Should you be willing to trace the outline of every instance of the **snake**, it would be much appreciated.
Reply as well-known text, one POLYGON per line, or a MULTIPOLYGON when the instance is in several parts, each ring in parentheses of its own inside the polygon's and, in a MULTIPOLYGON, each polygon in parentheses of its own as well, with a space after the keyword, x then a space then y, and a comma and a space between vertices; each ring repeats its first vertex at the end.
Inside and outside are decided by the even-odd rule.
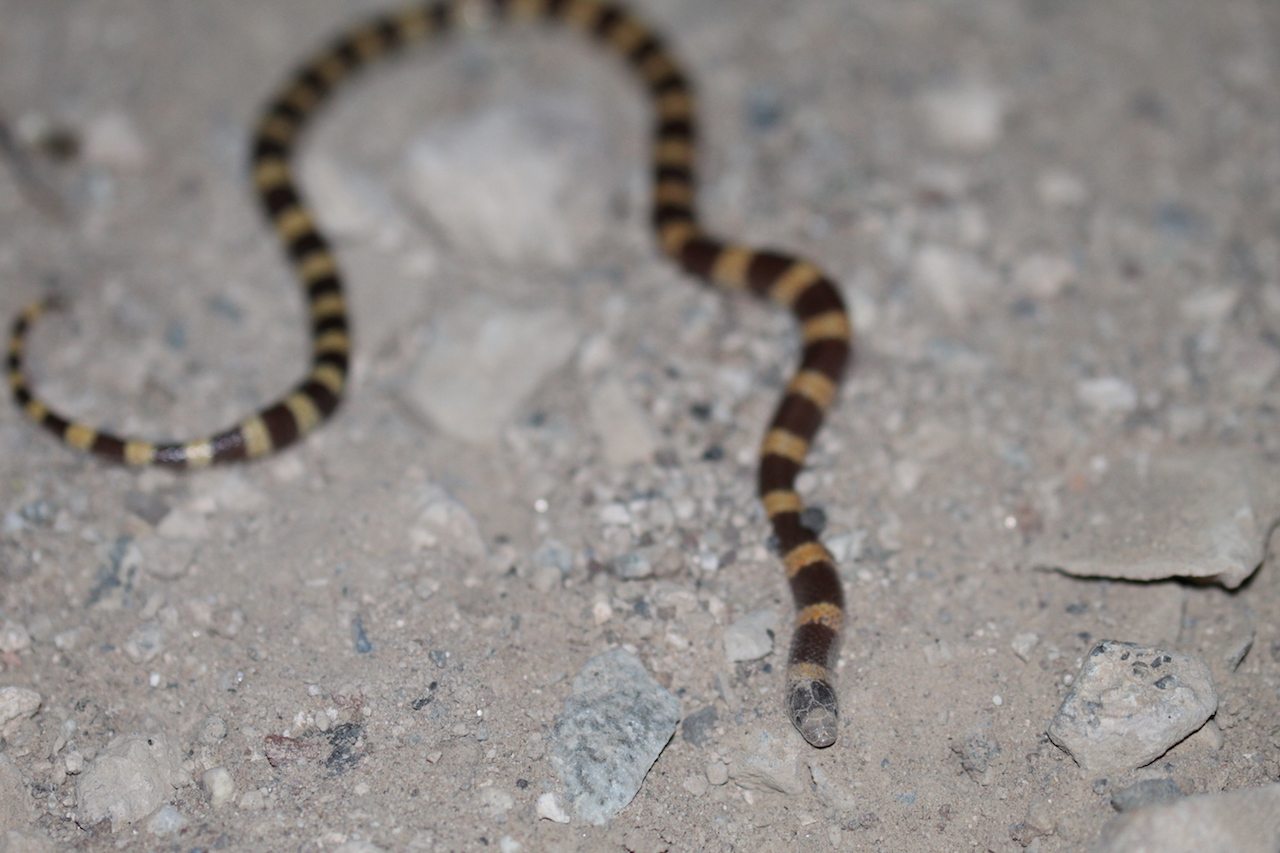
POLYGON ((835 561, 808 517, 795 482, 852 358, 852 324, 837 285, 816 263, 783 252, 749 247, 713 236, 700 225, 695 198, 695 92, 679 61, 656 31, 624 6, 610 0, 437 0, 423 5, 375 16, 337 36, 293 72, 262 110, 253 132, 250 164, 256 194, 305 293, 311 327, 310 369, 287 394, 227 429, 191 441, 158 443, 115 435, 61 415, 34 393, 22 360, 30 328, 57 300, 45 299, 31 304, 14 320, 8 345, 7 374, 14 401, 26 416, 73 448, 122 465, 192 468, 257 459, 297 442, 334 414, 347 387, 351 338, 338 260, 296 185, 291 157, 307 123, 347 79, 376 61, 458 30, 500 21, 533 25, 553 23, 578 32, 619 56, 648 94, 652 116, 652 225, 658 249, 687 274, 723 290, 745 292, 788 309, 799 325, 800 360, 765 431, 759 454, 757 488, 792 595, 796 614, 786 674, 785 708, 797 731, 814 747, 829 747, 838 739, 839 711, 834 672, 846 607, 835 561))

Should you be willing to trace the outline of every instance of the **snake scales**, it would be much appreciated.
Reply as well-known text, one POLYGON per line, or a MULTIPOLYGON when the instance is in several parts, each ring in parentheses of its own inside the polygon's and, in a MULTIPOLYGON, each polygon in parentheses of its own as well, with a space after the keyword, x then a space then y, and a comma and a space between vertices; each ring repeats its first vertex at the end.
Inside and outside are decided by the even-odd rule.
POLYGON ((261 113, 252 142, 252 174, 258 197, 305 290, 311 322, 312 357, 308 372, 287 395, 225 430, 189 442, 157 443, 119 437, 67 419, 50 408, 33 392, 22 366, 26 334, 50 302, 34 303, 14 321, 6 366, 13 396, 24 413, 70 446, 118 463, 192 468, 259 458, 299 440, 335 412, 346 386, 351 343, 339 269, 327 239, 319 230, 294 182, 290 158, 304 126, 345 79, 374 61, 468 25, 478 12, 488 19, 558 23, 594 38, 621 56, 650 95, 653 117, 652 164, 652 222, 660 249, 687 273, 727 290, 746 291, 788 308, 799 323, 802 346, 800 363, 768 427, 760 451, 757 491, 769 518, 797 609, 787 674, 786 705, 795 727, 814 747, 830 746, 837 737, 838 703, 832 677, 843 616, 843 592, 831 555, 801 519, 804 504, 794 485, 851 355, 851 324, 836 285, 810 261, 724 241, 702 230, 695 209, 695 115, 692 88, 676 59, 653 30, 620 5, 600 0, 441 0, 372 19, 344 33, 295 71, 261 113))

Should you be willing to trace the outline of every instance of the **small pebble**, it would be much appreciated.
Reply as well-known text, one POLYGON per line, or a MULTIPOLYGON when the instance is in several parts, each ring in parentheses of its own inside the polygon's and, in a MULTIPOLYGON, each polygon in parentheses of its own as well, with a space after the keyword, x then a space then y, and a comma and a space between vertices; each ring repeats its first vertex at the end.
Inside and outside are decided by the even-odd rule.
POLYGON ((235 795, 236 791, 235 781, 227 768, 222 766, 216 766, 205 771, 200 778, 201 785, 207 793, 213 806, 217 808, 229 803, 235 795))
POLYGON ((1082 380, 1077 383, 1077 397, 1083 404, 1096 411, 1104 414, 1119 413, 1129 413, 1135 410, 1138 404, 1138 394, 1132 385, 1119 377, 1109 376, 1082 380))
POLYGON ((19 623, 6 619, 0 629, 0 651, 7 653, 14 653, 26 650, 31 644, 31 638, 26 628, 19 623))
POLYGON ((536 813, 539 818, 562 824, 568 824, 571 818, 564 808, 555 793, 547 792, 539 796, 536 802, 536 813))
POLYGON ((1111 798, 1112 806, 1119 812, 1129 811, 1143 806, 1173 802, 1183 796, 1176 782, 1170 778, 1144 780, 1114 793, 1111 798))
POLYGON ((198 736, 201 743, 208 746, 215 745, 227 736, 227 727, 225 721, 218 715, 209 715, 201 723, 198 736))
POLYGON ((1025 662, 1029 662, 1033 651, 1040 641, 1040 635, 1033 632, 1023 632, 1015 635, 1011 641, 1011 647, 1018 657, 1025 662))
POLYGON ((172 804, 167 804, 162 807, 146 821, 146 828, 152 835, 161 836, 172 834, 180 831, 188 825, 190 821, 172 804))
POLYGON ((143 663, 148 662, 160 655, 164 648, 165 638, 165 633, 161 625, 155 622, 145 622, 133 630, 122 646, 126 654, 134 663, 143 663))
POLYGON ((992 148, 1003 136, 1005 112, 1004 99, 998 90, 975 82, 966 86, 937 89, 924 94, 921 104, 926 123, 936 142, 944 147, 968 153, 980 152, 992 148))

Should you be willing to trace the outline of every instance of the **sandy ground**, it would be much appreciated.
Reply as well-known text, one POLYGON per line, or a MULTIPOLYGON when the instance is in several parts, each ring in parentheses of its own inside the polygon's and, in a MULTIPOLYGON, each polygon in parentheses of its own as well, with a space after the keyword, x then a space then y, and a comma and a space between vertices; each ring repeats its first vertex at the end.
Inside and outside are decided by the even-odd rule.
MULTIPOLYGON (((697 288, 654 255, 644 223, 644 107, 620 70, 567 37, 487 34, 365 77, 320 122, 304 156, 317 182, 364 189, 324 193, 350 273, 360 351, 354 390, 336 420, 299 448, 242 470, 178 475, 122 471, 72 453, 0 407, 4 683, 38 691, 42 710, 3 732, 26 797, 4 808, 62 850, 393 850, 672 850, 1063 851, 1087 848, 1113 813, 1111 794, 1143 778, 1172 778, 1183 793, 1216 792, 1280 780, 1280 581, 1268 563, 1242 589, 1077 579, 1035 569, 1030 558, 1062 504, 1129 459, 1213 449, 1238 454, 1262 477, 1277 464, 1280 356, 1280 7, 1258 0, 789 0, 649 0, 643 11, 670 33, 700 86, 704 121, 704 215, 718 231, 812 255, 839 277, 858 312, 859 359, 802 484, 842 548, 850 621, 839 670, 845 716, 839 743, 821 753, 796 744, 780 708, 784 646, 758 662, 729 664, 721 641, 726 624, 762 607, 789 621, 790 603, 751 489, 756 444, 796 349, 786 316, 697 288), (1215 722, 1147 769, 1105 778, 1084 774, 1044 734, 1085 651, 1106 637, 1176 646, 1212 662, 1221 702, 1215 722), (538 820, 534 801, 559 787, 547 760, 548 738, 573 676, 588 658, 624 644, 702 725, 677 732, 632 803, 604 828, 538 820), (571 114, 569 198, 483 243, 414 204, 405 151, 513 106, 571 114), (404 401, 423 352, 473 296, 514 310, 557 309, 582 333, 576 356, 549 372, 487 444, 459 440, 404 401), (175 822, 77 826, 75 780, 116 734, 160 731, 180 752, 175 822), (617 378, 654 436, 653 460, 619 465, 591 412, 590 375, 617 378), (788 791, 750 789, 730 773, 772 738, 788 791), (445 492, 471 513, 483 547, 432 528, 424 506, 445 492), (236 788, 216 807, 196 779, 224 766, 236 788), (651 577, 620 580, 617 560, 639 552, 655 564, 651 577), (1242 663, 1225 665, 1243 634, 1255 639, 1242 663), (600 205, 574 209, 578 189, 600 205)), ((0 116, 33 148, 30 167, 65 200, 59 220, 0 168, 0 315, 58 287, 75 307, 38 328, 31 361, 42 390, 78 416, 162 439, 225 426, 290 385, 302 368, 305 344, 293 286, 243 180, 246 131, 261 101, 297 58, 374 3, 267 0, 0 0, 0 116), (54 130, 81 140, 69 157, 54 130)), ((460 212, 487 191, 469 161, 452 175, 460 212)))

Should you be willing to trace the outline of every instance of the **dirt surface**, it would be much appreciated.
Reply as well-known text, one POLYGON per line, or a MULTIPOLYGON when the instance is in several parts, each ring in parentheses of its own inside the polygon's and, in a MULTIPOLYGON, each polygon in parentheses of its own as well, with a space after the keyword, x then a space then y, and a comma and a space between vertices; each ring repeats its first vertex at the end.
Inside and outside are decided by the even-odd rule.
MULTIPOLYGON (((1 683, 38 691, 41 710, 6 725, 3 749, 22 776, 4 796, 6 826, 29 825, 52 850, 452 850, 1067 851, 1087 848, 1113 813, 1111 795, 1142 779, 1172 779, 1182 793, 1217 792, 1280 780, 1280 580, 1269 562, 1241 589, 1077 579, 1035 569, 1029 557, 1062 505, 1132 458, 1206 450, 1236 452, 1259 476, 1280 468, 1280 44, 1280 7, 1262 0, 789 0, 648 0, 641 10, 673 38, 702 95, 703 213, 715 231, 814 257, 840 279, 858 315, 859 357, 801 483, 840 548, 850 616, 839 669, 844 719, 838 744, 821 752, 799 745, 780 709, 787 629, 770 657, 732 665, 720 642, 728 623, 764 607, 788 625, 792 607, 752 491, 755 448, 797 350, 793 327, 782 313, 700 289, 656 256, 645 223, 644 104, 614 61, 564 35, 482 33, 363 77, 319 121, 302 157, 317 180, 364 187, 344 212, 341 194, 327 193, 349 275, 358 343, 354 388, 337 418, 300 447, 241 470, 175 474, 114 469, 61 447, 7 406, 0 409, 1 683), (406 149, 497 110, 569 103, 572 181, 602 198, 600 211, 550 208, 537 217, 570 251, 470 244, 410 199, 406 149), (624 644, 699 722, 677 732, 631 804, 603 828, 537 819, 535 800, 559 787, 546 757, 552 728, 575 674, 590 657, 624 644), (1084 774, 1044 734, 1084 654, 1100 638, 1174 646, 1210 662, 1221 702, 1215 721, 1148 768, 1107 778, 1084 774), (424 418, 403 392, 445 318, 477 294, 497 305, 563 310, 583 333, 574 359, 550 371, 488 445, 459 440, 424 418), (78 826, 76 780, 117 733, 161 732, 181 755, 168 821, 78 826), (657 450, 646 461, 615 465, 592 411, 590 369, 616 378, 647 421, 657 450), (771 737, 786 790, 751 790, 734 773, 771 737), (482 547, 422 517, 442 493, 474 517, 482 547), (226 768, 235 789, 216 807, 199 778, 226 768), (617 568, 639 553, 653 574, 625 581, 617 568)), ((190 437, 229 424, 286 389, 303 370, 306 340, 292 280, 246 186, 246 136, 258 106, 296 60, 375 3, 308 0, 0 0, 0 116, 25 155, 0 170, 0 315, 56 288, 74 307, 37 328, 30 361, 39 388, 77 417, 155 438, 190 437)), ((487 178, 457 170, 457 206, 475 204, 487 178)))

